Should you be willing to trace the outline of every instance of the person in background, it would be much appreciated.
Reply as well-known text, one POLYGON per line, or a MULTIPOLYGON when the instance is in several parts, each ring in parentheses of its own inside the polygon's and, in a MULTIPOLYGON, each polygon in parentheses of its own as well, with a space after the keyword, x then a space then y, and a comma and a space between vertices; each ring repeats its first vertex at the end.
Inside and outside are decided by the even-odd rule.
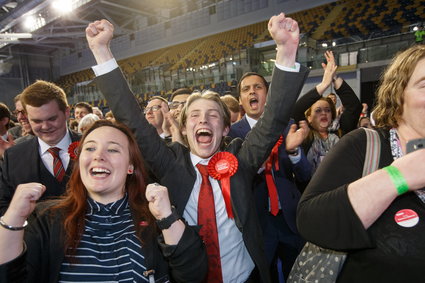
POLYGON ((178 121, 179 119, 180 114, 188 98, 192 92, 190 89, 186 88, 180 88, 173 92, 170 99, 169 107, 171 114, 174 118, 174 119, 178 121))
POLYGON ((329 153, 316 172, 305 191, 298 206, 297 221, 299 231, 306 240, 325 248, 347 252, 347 258, 336 282, 422 282, 425 250, 425 192, 425 148, 423 144, 416 152, 408 153, 407 142, 425 137, 425 45, 416 45, 395 56, 383 75, 376 96, 376 104, 373 115, 380 142, 379 161, 379 170, 363 177, 363 168, 366 156, 366 133, 364 129, 359 129, 345 135, 329 153))
POLYGON ((187 140, 188 147, 173 142, 168 146, 159 137, 156 131, 141 114, 138 105, 109 48, 109 44, 113 34, 113 26, 104 19, 90 24, 86 30, 86 38, 98 65, 93 67, 96 77, 95 81, 118 120, 126 123, 134 132, 145 159, 164 186, 168 188, 172 202, 180 215, 184 217, 190 225, 199 225, 201 236, 206 244, 209 266, 206 282, 270 282, 269 267, 265 258, 258 218, 256 214, 252 188, 253 178, 269 154, 289 120, 291 109, 297 98, 309 70, 294 63, 299 41, 299 31, 297 22, 282 13, 271 18, 268 25, 269 30, 277 45, 276 63, 280 65, 283 70, 276 67, 273 74, 273 81, 264 115, 244 142, 237 138, 227 147, 221 147, 224 136, 228 133, 230 126, 230 113, 216 92, 207 92, 190 96, 180 116, 181 129, 187 140), (225 165, 219 171, 214 165, 215 161, 225 165), (220 177, 221 171, 224 175, 222 182, 217 181, 220 177), (209 176, 208 163, 213 176, 209 176))
POLYGON ((79 123, 82 118, 86 115, 93 112, 92 106, 86 102, 78 102, 74 107, 74 116, 75 120, 79 123))
POLYGON ((92 113, 88 113, 90 114, 85 115, 80 121, 78 125, 78 133, 83 134, 92 124, 100 119, 97 114, 92 113))
POLYGON ((172 209, 166 188, 157 184, 145 185, 143 164, 137 144, 130 130, 124 126, 101 120, 88 129, 80 144, 76 161, 67 193, 62 199, 35 204, 47 188, 39 182, 19 184, 7 212, 1 217, 0 228, 0 278, 13 278, 14 282, 156 282, 200 282, 207 270, 207 260, 204 245, 194 229, 188 227, 172 209), (157 227, 163 233, 157 234, 157 227))
MULTIPOLYGON (((264 237, 264 244, 267 259, 271 268, 272 277, 276 282, 281 273, 286 280, 296 258, 304 245, 304 241, 297 232, 295 216, 297 205, 304 187, 300 188, 296 184, 307 184, 311 177, 311 166, 303 152, 300 146, 309 131, 306 121, 301 121, 299 130, 292 120, 289 126, 282 132, 281 140, 275 146, 271 155, 255 177, 253 182, 257 212, 259 217, 264 237)), ((245 115, 230 127, 229 137, 245 139, 257 123, 265 109, 268 89, 268 84, 263 76, 254 72, 248 72, 242 76, 237 86, 239 101, 245 111, 245 115)))
POLYGON ((233 96, 229 94, 227 95, 221 96, 222 101, 226 104, 230 111, 231 115, 231 124, 233 124, 238 121, 239 121, 240 111, 240 106, 238 100, 233 96))
POLYGON ((103 112, 98 108, 100 107, 92 107, 93 113, 94 114, 98 116, 100 120, 101 119, 105 119, 104 118, 103 112))
POLYGON ((114 122, 116 121, 112 112, 113 111, 108 111, 105 115, 105 119, 114 122))
POLYGON ((47 189, 41 199, 61 196, 64 192, 71 173, 72 163, 68 150, 70 145, 80 139, 80 135, 72 131, 67 128, 67 121, 70 115, 70 109, 68 105, 65 92, 59 87, 53 83, 39 80, 25 88, 22 93, 20 99, 23 105, 33 132, 34 136, 23 142, 11 147, 5 151, 1 169, 0 182, 0 215, 2 215, 8 206, 18 185, 24 183, 36 182, 44 185, 47 189))
POLYGON ((370 128, 372 129, 373 127, 369 117, 364 116, 359 118, 358 128, 362 127, 365 128, 370 128))
POLYGON ((9 133, 12 135, 15 142, 15 144, 20 142, 21 141, 26 140, 24 139, 18 139, 29 135, 33 135, 33 134, 30 123, 29 123, 27 115, 20 100, 21 94, 18 94, 14 99, 15 107, 15 111, 13 111, 13 113, 17 119, 19 125, 16 126, 10 129, 9 128, 9 133))
POLYGON ((350 86, 340 77, 336 76, 337 66, 332 52, 328 50, 325 54, 327 64, 322 64, 324 71, 322 82, 299 99, 295 105, 294 110, 292 115, 296 121, 307 120, 310 127, 310 131, 302 146, 310 163, 312 164, 314 172, 331 148, 338 142, 340 137, 352 130, 357 128, 358 119, 362 108, 359 100, 350 86), (335 105, 331 98, 322 96, 326 90, 332 84, 344 107, 344 110, 339 119, 339 128, 338 132, 334 132, 330 131, 330 126, 337 115, 335 105))
POLYGON ((148 103, 144 109, 143 112, 147 121, 156 129, 157 133, 162 139, 167 140, 167 142, 171 142, 171 135, 167 127, 164 126, 164 116, 161 108, 164 108, 164 110, 169 111, 167 101, 163 97, 157 96, 153 96, 148 102, 148 103))
POLYGON ((8 131, 11 125, 11 113, 9 109, 4 103, 0 103, 0 138, 4 141, 9 141, 10 138, 9 135, 8 131))

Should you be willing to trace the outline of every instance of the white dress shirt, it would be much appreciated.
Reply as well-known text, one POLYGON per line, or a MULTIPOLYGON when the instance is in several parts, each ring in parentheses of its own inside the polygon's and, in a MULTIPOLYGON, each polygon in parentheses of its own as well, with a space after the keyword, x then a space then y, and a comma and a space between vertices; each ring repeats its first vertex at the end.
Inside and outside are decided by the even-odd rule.
MULTIPOLYGON (((225 203, 221 189, 217 180, 209 177, 210 182, 213 190, 217 225, 219 242, 221 263, 223 282, 244 282, 247 280, 255 266, 243 241, 242 234, 237 227, 234 220, 229 218, 227 214, 225 203)), ((197 174, 195 183, 184 211, 183 216, 189 225, 197 225, 198 209, 198 200, 202 181, 202 177, 196 166, 199 163, 207 165, 210 159, 203 159, 191 153, 191 160, 197 174)))
POLYGON ((47 150, 52 147, 56 147, 60 148, 59 156, 62 162, 65 171, 66 171, 70 160, 70 157, 68 153, 68 148, 72 141, 69 133, 67 129, 67 131, 65 135, 59 143, 54 146, 49 145, 39 138, 38 137, 39 147, 39 153, 43 162, 43 163, 50 173, 54 176, 53 163, 53 157, 47 150))

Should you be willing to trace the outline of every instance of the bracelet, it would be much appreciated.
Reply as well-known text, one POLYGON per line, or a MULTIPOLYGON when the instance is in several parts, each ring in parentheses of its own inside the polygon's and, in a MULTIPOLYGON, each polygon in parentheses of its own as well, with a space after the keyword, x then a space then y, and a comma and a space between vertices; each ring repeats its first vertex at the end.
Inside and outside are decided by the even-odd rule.
POLYGON ((394 184, 397 190, 399 196, 407 192, 408 190, 408 185, 404 177, 399 170, 399 169, 394 166, 388 166, 383 168, 389 175, 393 184, 394 184))
POLYGON ((19 231, 24 229, 28 224, 27 220, 26 219, 22 227, 16 227, 6 224, 3 219, 3 215, 1 218, 0 216, 0 225, 4 228, 8 230, 15 231, 19 231))

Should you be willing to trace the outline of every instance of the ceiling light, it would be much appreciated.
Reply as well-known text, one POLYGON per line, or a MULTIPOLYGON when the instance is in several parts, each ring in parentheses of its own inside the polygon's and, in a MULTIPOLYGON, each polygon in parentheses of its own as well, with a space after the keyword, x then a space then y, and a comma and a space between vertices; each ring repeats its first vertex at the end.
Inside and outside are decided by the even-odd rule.
POLYGON ((26 29, 31 30, 36 24, 36 19, 34 15, 30 15, 26 17, 23 24, 26 29))
POLYGON ((62 14, 68 13, 72 11, 73 9, 73 1, 71 0, 57 0, 52 3, 52 7, 57 11, 62 14))

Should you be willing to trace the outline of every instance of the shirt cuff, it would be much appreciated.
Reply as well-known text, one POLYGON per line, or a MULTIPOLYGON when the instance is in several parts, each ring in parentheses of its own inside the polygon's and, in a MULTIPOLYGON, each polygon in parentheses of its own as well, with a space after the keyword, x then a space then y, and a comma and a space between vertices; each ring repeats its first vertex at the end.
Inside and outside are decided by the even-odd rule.
POLYGON ((93 72, 94 70, 95 76, 100 76, 110 72, 115 69, 118 68, 118 65, 114 57, 111 59, 103 63, 92 67, 93 72))
POLYGON ((292 68, 281 65, 277 63, 275 63, 275 66, 279 69, 283 71, 292 72, 299 72, 300 70, 300 64, 296 62, 295 61, 295 66, 292 68))
POLYGON ((297 164, 301 159, 301 148, 299 147, 298 146, 297 155, 292 155, 288 154, 288 156, 292 164, 297 164))

